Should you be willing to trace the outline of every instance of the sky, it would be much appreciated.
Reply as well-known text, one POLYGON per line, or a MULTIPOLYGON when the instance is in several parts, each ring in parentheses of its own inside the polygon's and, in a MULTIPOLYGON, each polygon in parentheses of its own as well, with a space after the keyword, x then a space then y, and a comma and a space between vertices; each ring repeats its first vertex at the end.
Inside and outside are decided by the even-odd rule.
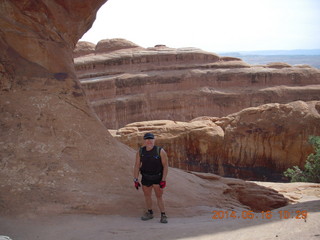
POLYGON ((108 0, 98 11, 96 20, 91 28, 80 40, 95 43, 103 39, 124 38, 142 47, 152 47, 158 44, 162 44, 172 48, 193 47, 212 52, 233 52, 240 51, 273 50, 316 49, 320 49, 320 0, 108 0))

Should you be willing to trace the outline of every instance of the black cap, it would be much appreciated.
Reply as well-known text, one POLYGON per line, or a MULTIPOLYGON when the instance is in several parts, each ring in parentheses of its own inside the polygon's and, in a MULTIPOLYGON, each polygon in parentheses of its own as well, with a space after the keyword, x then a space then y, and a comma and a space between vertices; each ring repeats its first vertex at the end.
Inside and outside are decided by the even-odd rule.
POLYGON ((151 133, 147 133, 144 135, 144 139, 154 139, 154 135, 151 133))

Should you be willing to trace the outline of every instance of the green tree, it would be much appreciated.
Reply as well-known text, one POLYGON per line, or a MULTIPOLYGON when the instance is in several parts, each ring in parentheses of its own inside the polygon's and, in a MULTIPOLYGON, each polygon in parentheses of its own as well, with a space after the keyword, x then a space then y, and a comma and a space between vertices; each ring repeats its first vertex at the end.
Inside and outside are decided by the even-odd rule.
POLYGON ((302 170, 297 166, 293 166, 293 168, 288 168, 284 173, 285 176, 291 179, 291 182, 311 182, 320 183, 320 136, 310 136, 308 142, 313 145, 314 149, 315 149, 315 153, 310 154, 307 158, 306 163, 304 167, 304 170, 302 170))

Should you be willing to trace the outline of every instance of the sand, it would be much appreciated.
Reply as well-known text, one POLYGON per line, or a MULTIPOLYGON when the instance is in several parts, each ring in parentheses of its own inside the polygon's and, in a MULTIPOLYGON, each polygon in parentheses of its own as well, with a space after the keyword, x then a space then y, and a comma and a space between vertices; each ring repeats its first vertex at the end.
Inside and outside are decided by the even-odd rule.
POLYGON ((169 224, 160 224, 158 217, 143 223, 139 218, 116 216, 71 215, 47 218, 27 219, 0 219, 1 226, 0 228, 1 234, 8 236, 14 240, 34 240, 38 239, 49 240, 79 240, 96 239, 101 240, 106 239, 119 239, 123 240, 130 239, 214 239, 218 240, 233 239, 241 240, 248 239, 299 239, 303 240, 310 239, 320 239, 320 216, 319 212, 310 212, 307 219, 294 219, 281 220, 277 217, 272 217, 272 219, 260 219, 260 214, 258 219, 225 219, 213 220, 211 214, 186 218, 169 218, 169 224))
MULTIPOLYGON (((245 219, 247 215, 247 210, 237 208, 234 214, 235 218, 230 217, 231 211, 228 217, 220 215, 220 219, 213 219, 214 214, 213 211, 226 211, 221 209, 199 206, 197 210, 202 213, 191 217, 171 217, 168 212, 168 224, 161 224, 157 213, 154 219, 147 221, 141 221, 139 217, 112 215, 83 215, 73 214, 54 216, 37 216, 0 217, 0 235, 7 236, 14 240, 87 240, 91 239, 100 240, 121 239, 119 240, 136 239, 178 239, 182 240, 193 239, 213 239, 218 240, 235 239, 239 240, 256 239, 268 239, 295 240, 320 239, 320 199, 317 192, 310 193, 307 188, 299 188, 306 191, 299 191, 300 200, 283 208, 272 210, 268 219, 265 213, 255 213, 254 217, 245 219), (287 219, 281 218, 279 211, 286 211, 290 213, 287 219), (306 219, 304 215, 298 214, 303 211, 308 214, 306 219)), ((275 186, 284 190, 286 185, 284 184, 268 184, 275 186)), ((297 186, 295 186, 293 193, 287 192, 287 194, 297 194, 297 186)))

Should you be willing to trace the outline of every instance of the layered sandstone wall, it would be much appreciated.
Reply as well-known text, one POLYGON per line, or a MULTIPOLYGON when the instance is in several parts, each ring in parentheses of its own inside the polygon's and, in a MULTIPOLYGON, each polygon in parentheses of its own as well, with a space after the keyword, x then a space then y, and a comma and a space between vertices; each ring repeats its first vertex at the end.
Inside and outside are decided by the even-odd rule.
POLYGON ((137 149, 142 143, 142 136, 147 132, 155 132, 157 144, 164 147, 168 153, 170 166, 195 171, 216 173, 222 176, 228 176, 254 180, 283 180, 283 171, 295 165, 303 168, 307 157, 313 150, 308 141, 310 135, 320 135, 320 101, 306 102, 298 101, 286 104, 268 104, 245 109, 239 112, 221 118, 213 117, 201 117, 188 122, 182 122, 163 120, 132 123, 116 131, 112 131, 114 137, 131 147, 137 149))
POLYGON ((102 40, 93 50, 93 45, 89 43, 80 43, 76 49, 75 65, 77 74, 95 111, 107 128, 117 129, 131 122, 162 119, 181 121, 188 121, 202 115, 221 117, 241 110, 248 107, 258 106, 267 103, 286 103, 298 100, 309 101, 320 99, 320 70, 306 66, 293 66, 283 63, 275 63, 262 66, 252 66, 236 58, 223 57, 194 48, 174 49, 163 46, 145 49, 125 40, 117 39, 115 40, 102 40), (90 46, 91 50, 80 54, 84 46, 90 46))

